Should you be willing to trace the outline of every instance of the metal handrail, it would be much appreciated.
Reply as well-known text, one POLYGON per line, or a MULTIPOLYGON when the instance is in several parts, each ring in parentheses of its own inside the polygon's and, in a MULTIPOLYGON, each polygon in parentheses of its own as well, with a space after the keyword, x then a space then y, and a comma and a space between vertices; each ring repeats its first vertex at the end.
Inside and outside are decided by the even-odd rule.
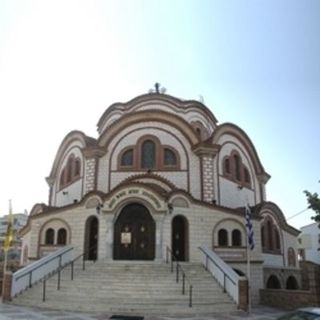
POLYGON ((72 250, 73 250, 73 247, 71 247, 71 248, 57 256, 53 257, 49 260, 46 261, 32 269, 24 273, 23 274, 16 277, 16 280, 20 280, 18 279, 22 278, 27 275, 31 274, 35 271, 41 267, 58 258, 61 259, 62 256, 72 250))
MULTIPOLYGON (((224 277, 224 279, 227 278, 235 285, 236 285, 235 281, 216 263, 200 246, 199 249, 200 250, 205 254, 206 258, 206 263, 205 268, 207 271, 208 267, 208 259, 216 265, 214 266, 217 266, 219 270, 223 273, 224 277)), ((224 292, 225 290, 225 280, 224 282, 224 292)))
POLYGON ((171 272, 173 273, 174 268, 173 266, 175 260, 176 264, 176 281, 178 284, 180 276, 179 276, 180 271, 182 273, 182 293, 184 296, 185 292, 185 282, 186 280, 189 284, 189 307, 193 307, 192 306, 193 286, 190 280, 187 276, 184 270, 179 262, 177 258, 173 253, 171 249, 167 246, 166 249, 166 262, 168 265, 169 261, 169 254, 170 252, 171 260, 170 258, 171 264, 171 272))
MULTIPOLYGON (((55 271, 55 272, 43 278, 43 286, 42 301, 45 302, 46 298, 46 281, 50 278, 55 274, 58 273, 57 286, 57 290, 60 290, 61 284, 61 271, 67 267, 67 266, 71 265, 71 279, 73 282, 74 276, 74 262, 75 262, 82 257, 83 257, 82 268, 83 272, 85 269, 85 256, 91 250, 98 247, 97 246, 96 244, 88 249, 68 263, 62 266, 59 266, 55 271)), ((94 264, 96 261, 97 260, 93 260, 94 264)))

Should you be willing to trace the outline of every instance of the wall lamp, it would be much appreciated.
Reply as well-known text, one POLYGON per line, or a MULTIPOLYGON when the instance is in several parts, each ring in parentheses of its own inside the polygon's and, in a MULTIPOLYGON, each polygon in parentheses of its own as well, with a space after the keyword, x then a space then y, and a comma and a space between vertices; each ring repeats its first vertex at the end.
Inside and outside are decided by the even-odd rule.
POLYGON ((68 191, 63 191, 62 194, 64 195, 68 195, 68 191))
POLYGON ((103 204, 99 203, 96 208, 97 215, 98 214, 102 213, 101 212, 101 208, 103 208, 103 204))
POLYGON ((174 209, 173 205, 170 203, 169 202, 167 206, 168 206, 169 215, 170 214, 172 214, 174 209))

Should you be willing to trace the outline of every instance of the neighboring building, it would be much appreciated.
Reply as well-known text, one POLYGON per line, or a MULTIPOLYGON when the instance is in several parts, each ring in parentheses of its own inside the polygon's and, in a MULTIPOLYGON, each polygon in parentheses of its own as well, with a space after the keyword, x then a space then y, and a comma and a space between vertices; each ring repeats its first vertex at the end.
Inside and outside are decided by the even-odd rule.
MULTIPOLYGON (((19 259, 21 254, 21 247, 22 241, 20 236, 19 235, 19 231, 26 225, 28 217, 27 214, 17 213, 18 214, 13 214, 13 223, 14 237, 12 245, 12 249, 9 252, 9 257, 19 259)), ((0 247, 1 249, 0 256, 3 256, 3 250, 2 250, 5 237, 7 232, 8 220, 8 215, 1 217, 0 218, 0 247)))
POLYGON ((297 238, 299 231, 288 225, 280 208, 274 203, 266 201, 266 184, 270 177, 263 167, 253 143, 242 129, 231 123, 218 124, 217 119, 207 107, 198 101, 187 101, 156 92, 139 96, 126 103, 115 103, 106 110, 98 121, 98 138, 87 137, 82 131, 73 131, 66 135, 58 150, 47 182, 49 186, 49 204, 36 204, 31 211, 27 224, 23 231, 23 264, 35 260, 66 244, 71 244, 79 254, 87 250, 87 259, 142 260, 162 261, 165 257, 167 245, 181 261, 200 261, 202 254, 198 248, 204 245, 215 251, 238 272, 245 274, 247 270, 245 214, 244 206, 247 201, 252 211, 255 247, 251 254, 251 270, 253 302, 258 303, 259 289, 266 287, 275 288, 298 287, 300 282, 297 260, 297 238))
POLYGON ((315 263, 320 264, 320 231, 319 224, 317 223, 313 223, 300 228, 301 229, 301 233, 298 238, 298 245, 299 259, 305 261, 310 261, 315 263))

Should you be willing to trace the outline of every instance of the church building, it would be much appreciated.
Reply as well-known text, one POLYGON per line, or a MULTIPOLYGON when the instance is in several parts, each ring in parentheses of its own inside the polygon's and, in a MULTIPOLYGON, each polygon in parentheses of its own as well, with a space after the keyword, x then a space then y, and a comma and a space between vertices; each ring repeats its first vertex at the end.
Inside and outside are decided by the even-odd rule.
POLYGON ((168 247, 179 261, 196 262, 202 260, 202 253, 199 247, 204 246, 214 251, 239 274, 247 275, 247 235, 245 215, 246 205, 251 209, 254 247, 250 252, 252 287, 254 293, 252 302, 257 303, 259 299, 259 288, 274 288, 299 287, 301 282, 297 258, 297 238, 299 231, 288 225, 280 208, 274 203, 266 200, 266 185, 270 177, 264 168, 253 143, 246 133, 233 123, 219 123, 209 108, 199 101, 179 99, 157 91, 141 95, 125 103, 115 103, 106 109, 97 123, 98 138, 89 137, 81 131, 75 130, 67 134, 59 146, 49 175, 46 179, 49 186, 49 203, 34 204, 26 226, 23 230, 22 261, 24 265, 40 258, 67 244, 73 246, 78 254, 86 252, 86 259, 93 260, 145 260, 157 262, 165 260, 168 247))

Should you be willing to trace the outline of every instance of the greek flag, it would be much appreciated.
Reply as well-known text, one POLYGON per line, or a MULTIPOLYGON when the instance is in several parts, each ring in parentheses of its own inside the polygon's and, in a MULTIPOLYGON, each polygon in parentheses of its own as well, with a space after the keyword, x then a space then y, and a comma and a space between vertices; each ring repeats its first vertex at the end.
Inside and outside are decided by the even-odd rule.
POLYGON ((253 227, 251 219, 251 211, 249 205, 246 205, 245 210, 246 225, 248 240, 248 244, 250 249, 253 250, 255 245, 254 242, 254 236, 253 227))

